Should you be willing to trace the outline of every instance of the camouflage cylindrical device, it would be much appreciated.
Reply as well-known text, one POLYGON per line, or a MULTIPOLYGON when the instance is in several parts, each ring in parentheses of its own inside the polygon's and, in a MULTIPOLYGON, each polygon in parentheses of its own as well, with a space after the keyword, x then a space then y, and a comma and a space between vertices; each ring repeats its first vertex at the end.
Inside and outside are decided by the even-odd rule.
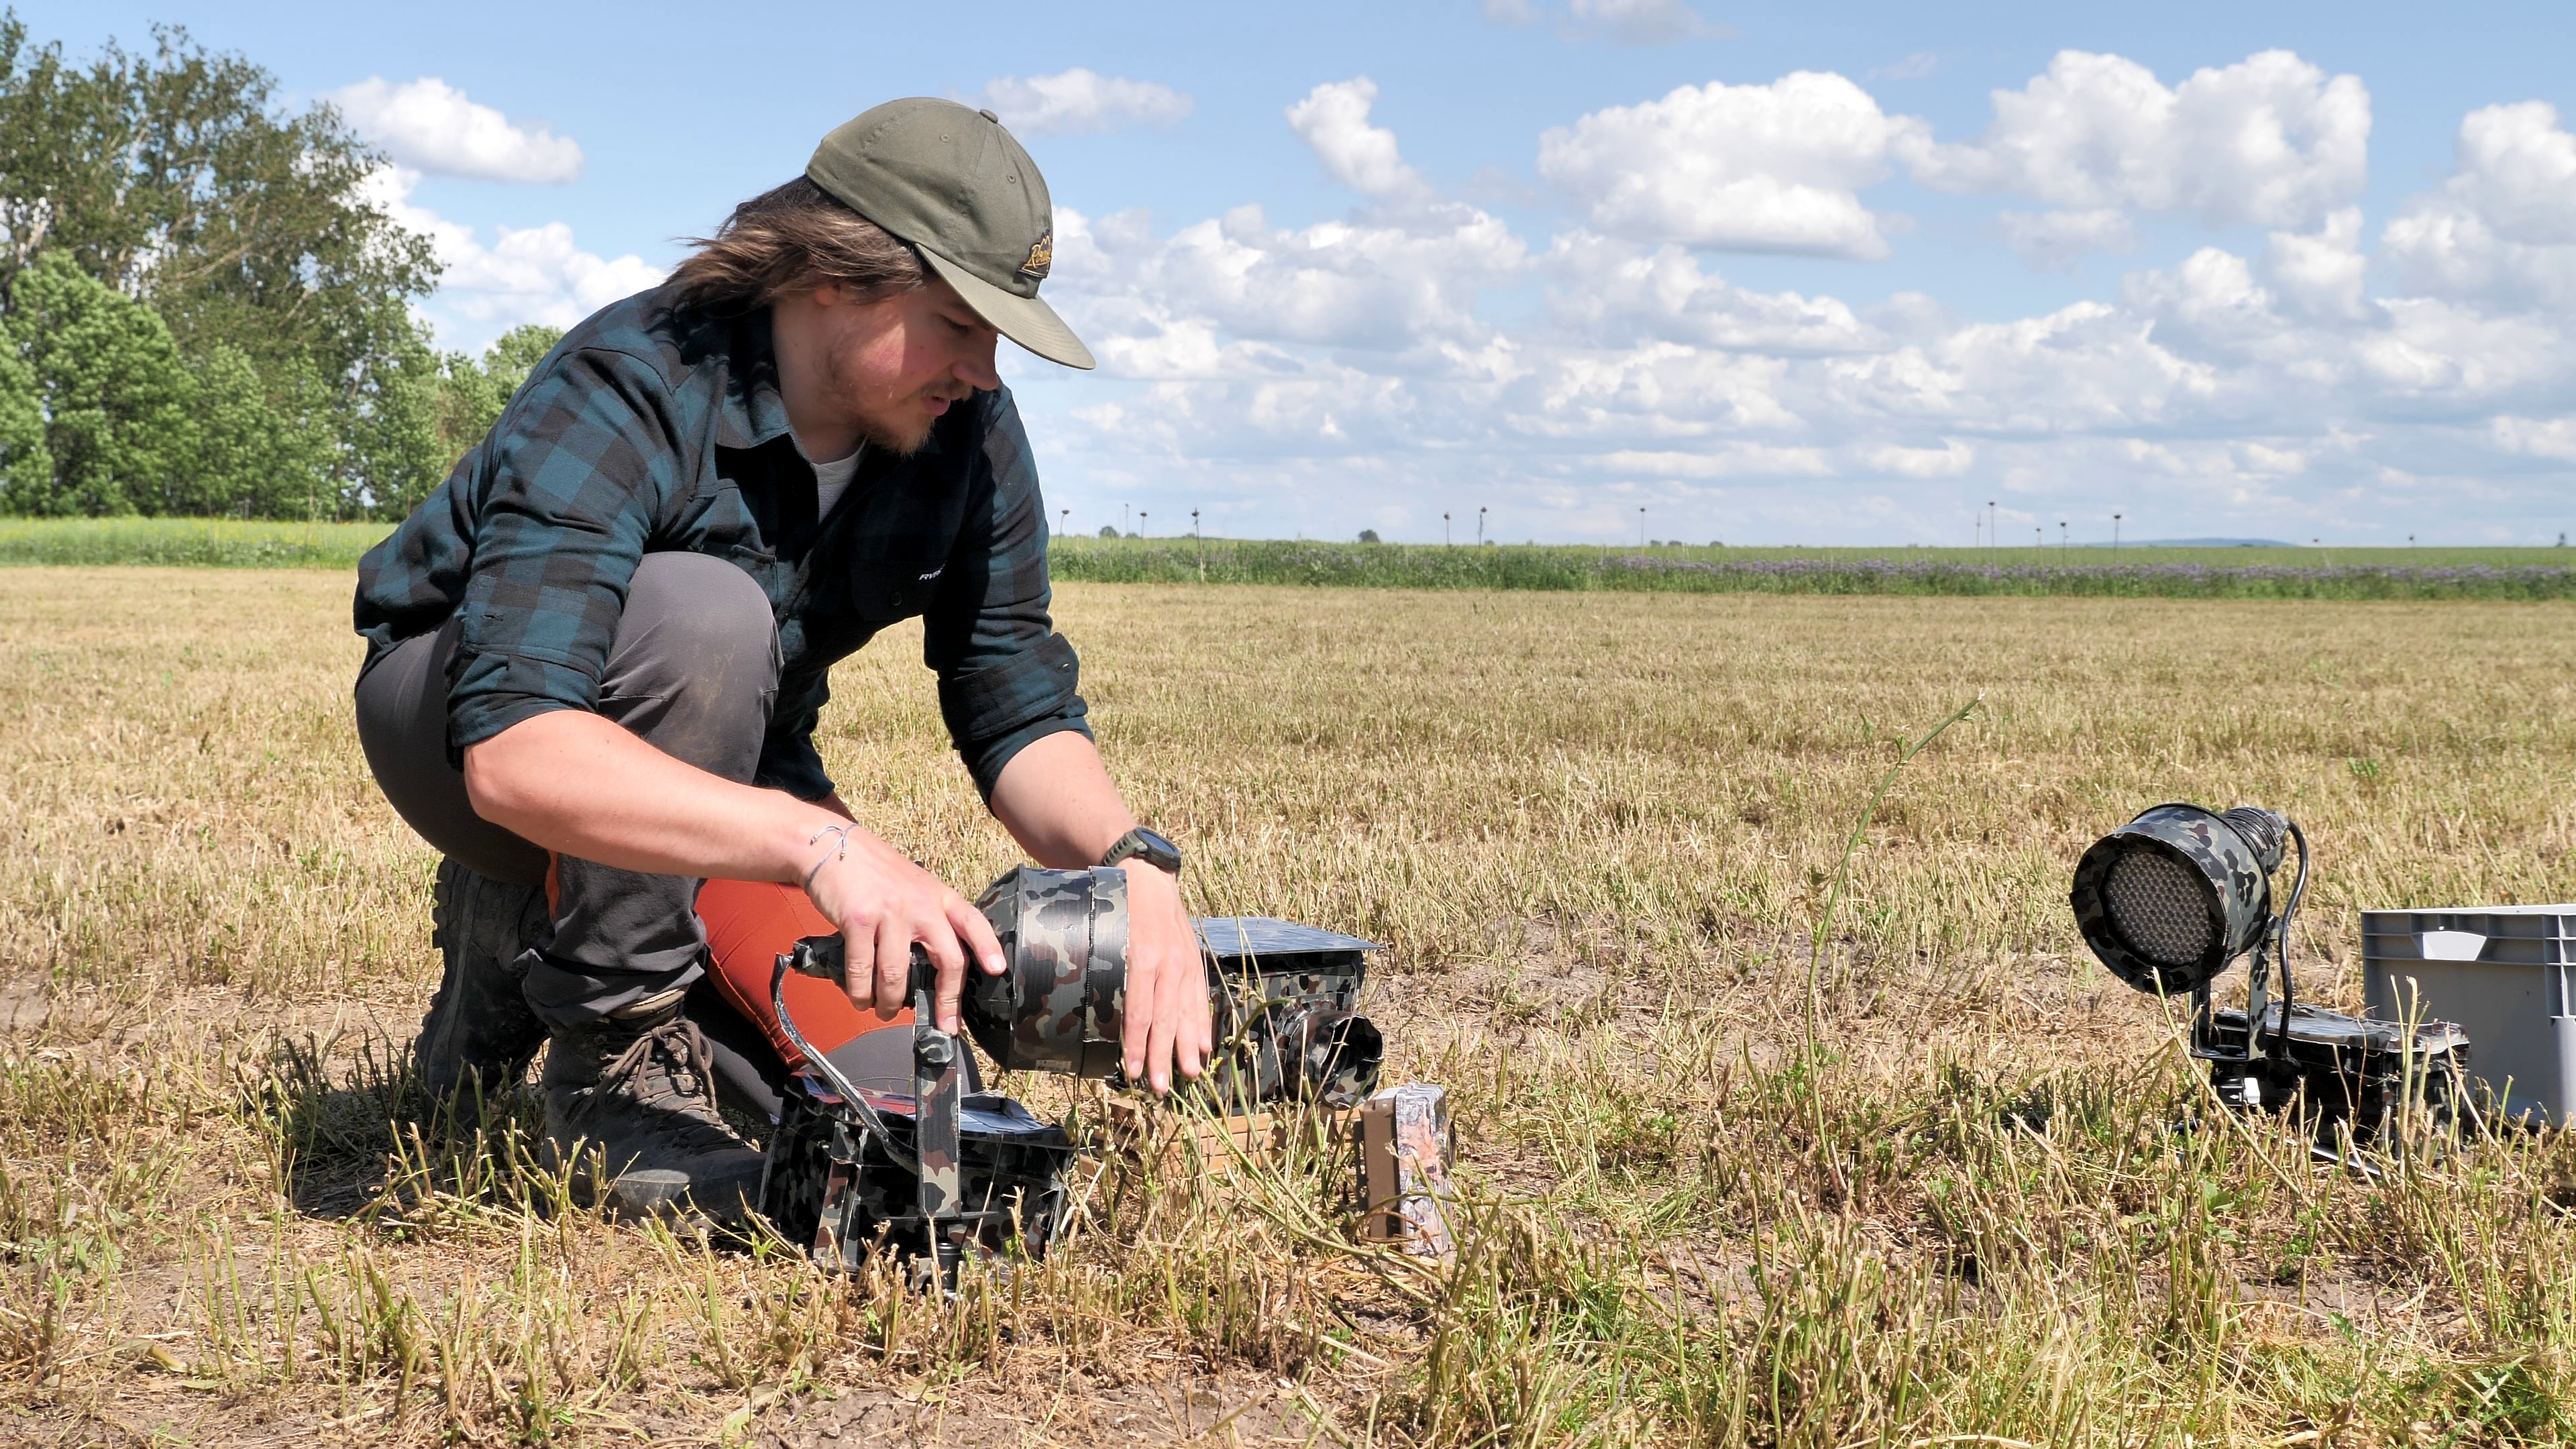
MULTIPOLYGON (((996 932, 1007 967, 998 977, 970 967, 962 984, 959 1015, 967 1033, 1002 1070, 1046 1072, 1096 1078, 1112 1075, 1120 1065, 1129 917, 1124 872, 1113 867, 1062 871, 1022 865, 997 878, 976 902, 996 932)), ((826 980, 842 981, 845 964, 842 938, 832 935, 805 938, 790 963, 791 969, 826 980)), ((908 991, 934 990, 936 972, 922 948, 914 945, 908 991)))
POLYGON ((2079 861, 2070 896, 2083 937, 2099 959, 2131 986, 2148 993, 2182 995, 2209 983, 2235 958, 2255 948, 2270 924, 2269 874, 2282 863, 2285 819, 2273 812, 2243 807, 2222 814, 2184 803, 2154 806, 2092 846, 2079 861))
POLYGON ((2217 1098, 2241 1109, 2296 1113, 2309 1124, 2313 1149, 2336 1161, 2347 1143, 2370 1140, 2411 1103, 2445 1121, 2459 1097, 2470 1042, 2458 1027, 2444 1021, 2402 1022, 2360 1018, 2296 1001, 2290 966, 2291 929, 2310 873, 2308 842, 2297 824, 2276 811, 2244 806, 2220 812, 2173 802, 2146 810, 2087 849, 2077 863, 2070 898, 2079 932, 2094 955, 2119 978, 2142 992, 2189 1001, 2189 1055, 2207 1063, 2217 1098), (2213 984, 2239 956, 2250 959, 2242 1007, 2218 1004, 2213 984), (2277 916, 2269 879, 2296 845, 2297 874, 2277 916))
POLYGON ((998 878, 977 902, 997 933, 1007 965, 1000 977, 972 971, 961 1015, 972 1037, 1002 1070, 1047 1072, 1094 1078, 1109 1076, 1120 1067, 1129 920, 1126 872, 1114 867, 1056 871, 1023 865, 998 878))

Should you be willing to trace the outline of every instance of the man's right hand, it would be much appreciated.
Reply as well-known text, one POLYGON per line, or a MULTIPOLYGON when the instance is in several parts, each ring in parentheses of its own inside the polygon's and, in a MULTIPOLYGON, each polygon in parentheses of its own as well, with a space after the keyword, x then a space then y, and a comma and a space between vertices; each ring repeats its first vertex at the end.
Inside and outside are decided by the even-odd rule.
POLYGON ((957 1032, 966 958, 970 953, 985 973, 1000 975, 1007 965, 991 925, 969 901, 874 834, 852 824, 827 830, 813 845, 819 863, 805 887, 815 906, 843 935, 846 963, 844 985, 854 1006, 873 1008, 881 1020, 889 1020, 908 1004, 912 945, 921 944, 937 969, 935 1021, 942 1031, 957 1032))
POLYGON ((463 752, 468 797, 479 816, 549 850, 636 872, 800 883, 845 938, 850 999, 889 1017, 907 1005, 911 947, 919 942, 939 968, 936 1014, 943 1030, 957 1031, 965 958, 970 952, 986 972, 1000 974, 1005 965, 992 927, 966 900, 877 837, 853 824, 837 795, 818 806, 778 790, 730 782, 664 753, 622 727, 592 713, 563 709, 536 715, 463 752))

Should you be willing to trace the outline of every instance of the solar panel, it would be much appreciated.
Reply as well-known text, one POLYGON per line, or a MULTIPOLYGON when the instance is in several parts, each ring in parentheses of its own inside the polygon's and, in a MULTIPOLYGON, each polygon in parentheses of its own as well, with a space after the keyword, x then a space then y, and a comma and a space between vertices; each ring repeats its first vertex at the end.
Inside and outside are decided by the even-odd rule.
POLYGON ((1332 931, 1265 917, 1198 918, 1194 923, 1209 952, 1221 960, 1356 954, 1385 948, 1382 944, 1332 931))

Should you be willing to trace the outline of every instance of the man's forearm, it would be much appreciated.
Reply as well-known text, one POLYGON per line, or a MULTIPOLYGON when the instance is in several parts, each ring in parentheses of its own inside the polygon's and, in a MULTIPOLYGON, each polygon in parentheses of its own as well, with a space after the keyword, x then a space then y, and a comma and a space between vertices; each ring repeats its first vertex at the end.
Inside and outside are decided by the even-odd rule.
POLYGON ((464 751, 467 793, 477 813, 544 848, 617 868, 652 873, 800 882, 821 847, 811 843, 816 831, 846 818, 780 791, 737 784, 676 759, 609 720, 581 711, 557 710, 528 719, 464 751))
POLYGON ((1123 834, 1137 823, 1111 782, 1093 741, 1078 731, 1066 730, 1039 738, 1013 754, 995 782, 990 801, 992 812, 1036 863, 1060 870, 1092 867, 1123 834))

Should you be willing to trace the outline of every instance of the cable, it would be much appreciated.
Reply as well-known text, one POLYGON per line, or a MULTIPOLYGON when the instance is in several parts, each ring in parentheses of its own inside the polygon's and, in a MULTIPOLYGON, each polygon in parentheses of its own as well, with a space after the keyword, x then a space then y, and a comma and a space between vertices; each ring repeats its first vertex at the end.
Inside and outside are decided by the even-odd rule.
MULTIPOLYGON (((887 1122, 822 1052, 818 1052, 802 1037, 784 1000, 783 986, 793 953, 780 954, 774 965, 772 987, 773 1009, 786 1036, 804 1057, 807 1065, 819 1073, 846 1104, 855 1111, 901 1169, 919 1172, 919 1159, 896 1140, 887 1122)), ((923 1107, 916 1101, 916 1128, 923 1107)), ((807 950, 800 941, 797 950, 807 950)))
POLYGON ((2281 1025, 2275 1041, 2275 1055, 2287 1054, 2294 992, 2290 962, 2291 926, 2302 900, 2310 866, 2310 851, 2303 832, 2295 821, 2287 821, 2288 831, 2298 849, 2298 869, 2288 901, 2276 924, 2278 962, 2280 967, 2281 1025))

